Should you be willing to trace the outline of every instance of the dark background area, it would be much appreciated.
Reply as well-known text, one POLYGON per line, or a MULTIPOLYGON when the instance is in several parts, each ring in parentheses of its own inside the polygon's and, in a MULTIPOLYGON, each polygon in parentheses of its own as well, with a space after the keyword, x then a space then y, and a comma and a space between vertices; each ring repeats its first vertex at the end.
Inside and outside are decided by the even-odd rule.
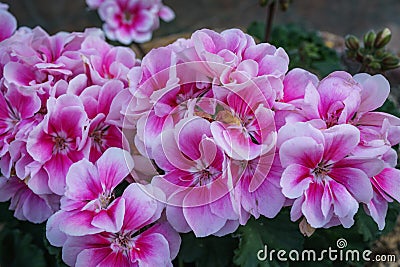
MULTIPOLYGON (((342 36, 350 33, 360 36, 370 29, 378 30, 384 27, 390 28, 393 33, 393 40, 390 46, 393 50, 400 51, 400 0, 337 0, 333 1, 323 0, 294 0, 287 12, 278 11, 275 18, 276 23, 296 23, 310 29, 316 29, 333 33, 342 36)), ((163 23, 161 28, 155 32, 155 36, 163 36, 176 33, 189 32, 205 27, 219 29, 237 27, 246 28, 253 20, 265 20, 266 9, 259 6, 257 0, 164 0, 165 4, 170 6, 176 12, 176 19, 170 23, 163 23)), ((27 26, 32 27, 39 25, 51 33, 59 31, 81 31, 87 27, 101 27, 101 23, 95 11, 89 11, 84 0, 1 0, 10 5, 10 11, 17 17, 20 26, 27 26)))

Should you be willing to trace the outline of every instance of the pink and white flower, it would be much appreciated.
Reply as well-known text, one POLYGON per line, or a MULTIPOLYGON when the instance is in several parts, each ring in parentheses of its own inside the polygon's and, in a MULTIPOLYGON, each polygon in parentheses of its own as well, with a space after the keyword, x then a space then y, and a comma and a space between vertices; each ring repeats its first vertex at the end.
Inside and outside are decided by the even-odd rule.
POLYGON ((23 221, 27 220, 33 223, 41 223, 47 220, 58 208, 59 197, 52 195, 46 195, 48 194, 40 195, 36 194, 27 186, 26 182, 15 176, 11 176, 10 178, 0 177, 0 202, 11 200, 9 209, 15 211, 14 216, 18 219, 23 221))
POLYGON ((280 131, 280 146, 279 153, 281 164, 284 169, 281 180, 282 191, 285 196, 295 200, 292 207, 291 214, 292 220, 297 220, 303 215, 312 227, 317 228, 340 224, 348 228, 354 223, 353 216, 357 213, 359 202, 369 203, 374 195, 369 178, 379 173, 383 168, 383 161, 373 158, 362 158, 352 157, 351 153, 358 144, 360 139, 360 134, 357 128, 347 124, 333 126, 327 130, 319 131, 306 122, 283 126, 280 131))
MULTIPOLYGON (((160 203, 148 195, 145 191, 152 190, 148 187, 144 188, 137 184, 131 184, 125 190, 121 197, 121 202, 125 203, 124 208, 119 218, 123 222, 113 231, 104 231, 93 235, 77 236, 52 236, 56 238, 66 239, 63 245, 63 259, 69 266, 161 266, 172 266, 171 261, 177 254, 181 242, 178 234, 169 226, 167 222, 157 222, 161 215, 160 203)), ((50 238, 53 244, 58 242, 50 238)), ((53 230, 48 227, 48 232, 53 230)))
POLYGON ((133 42, 142 43, 150 40, 152 36, 152 32, 159 27, 159 18, 167 22, 173 20, 175 16, 174 12, 168 7, 163 5, 162 0, 106 0, 101 3, 97 0, 94 4, 94 6, 98 6, 98 12, 101 19, 105 22, 103 28, 108 38, 112 40, 115 40, 127 45, 133 42))
POLYGON ((88 124, 88 119, 82 103, 78 97, 73 95, 61 95, 58 99, 50 98, 47 106, 48 112, 44 119, 29 135, 27 143, 27 150, 34 160, 42 165, 48 174, 49 178, 48 184, 50 189, 56 194, 63 195, 65 188, 65 183, 66 175, 70 166, 75 162, 88 157, 89 151, 89 146, 87 140, 87 133, 86 128, 88 124))
POLYGON ((85 159, 75 163, 70 167, 66 179, 66 190, 64 195, 61 200, 61 210, 56 215, 60 230, 66 234, 72 236, 80 236, 102 232, 102 231, 115 232, 120 229, 123 221, 123 216, 125 205, 124 199, 119 198, 115 199, 114 189, 123 181, 133 168, 133 161, 128 152, 118 148, 108 148, 97 161, 95 165, 85 159))
POLYGON ((210 122, 200 117, 194 117, 180 122, 175 129, 164 130, 153 150, 155 161, 160 168, 165 171, 165 174, 154 178, 152 184, 164 191, 167 197, 167 205, 166 209, 167 219, 176 230, 182 232, 194 231, 195 235, 200 237, 225 232, 225 227, 234 232, 239 222, 231 222, 237 220, 238 216, 234 210, 230 193, 230 187, 226 169, 226 158, 222 151, 213 140, 210 128, 210 122), (209 222, 204 225, 204 221, 209 222))

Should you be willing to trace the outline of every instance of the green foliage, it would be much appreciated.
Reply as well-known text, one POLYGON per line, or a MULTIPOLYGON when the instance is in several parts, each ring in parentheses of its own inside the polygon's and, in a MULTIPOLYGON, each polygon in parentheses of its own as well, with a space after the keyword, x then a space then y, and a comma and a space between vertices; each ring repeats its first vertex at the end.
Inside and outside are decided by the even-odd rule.
POLYGON ((233 252, 236 247, 238 242, 229 235, 222 237, 211 236, 203 238, 196 238, 193 233, 182 234, 182 243, 180 251, 179 258, 181 262, 190 263, 194 263, 197 267, 208 266, 218 267, 231 266, 232 264, 233 252))
MULTIPOLYGON (((278 47, 283 47, 288 54, 290 59, 289 68, 292 69, 297 67, 306 69, 322 77, 323 77, 333 71, 342 69, 338 55, 334 50, 326 46, 322 38, 314 31, 308 31, 297 25, 290 24, 288 25, 277 26, 273 28, 272 34, 270 39, 272 44, 278 47)), ((265 24, 260 22, 253 22, 248 28, 247 32, 260 40, 264 40, 265 24)))
POLYGON ((290 251, 291 249, 301 250, 303 245, 304 239, 300 233, 298 228, 298 224, 290 221, 289 216, 289 212, 287 209, 279 213, 277 217, 273 219, 269 219, 262 217, 257 220, 250 219, 246 226, 241 226, 237 231, 240 240, 238 249, 235 252, 234 262, 238 265, 244 267, 267 266, 288 266, 288 262, 280 262, 276 260, 269 262, 268 259, 265 261, 259 261, 257 257, 257 251, 264 249, 265 244, 270 249, 290 251))

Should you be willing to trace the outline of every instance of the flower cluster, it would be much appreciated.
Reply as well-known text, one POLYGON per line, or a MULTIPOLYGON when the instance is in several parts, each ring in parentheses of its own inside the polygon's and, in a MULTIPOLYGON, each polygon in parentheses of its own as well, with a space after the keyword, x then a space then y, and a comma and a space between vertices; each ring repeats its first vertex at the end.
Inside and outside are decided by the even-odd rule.
POLYGON ((163 194, 150 186, 143 188, 134 182, 128 186, 120 185, 127 180, 132 179, 130 174, 134 165, 127 138, 120 127, 108 117, 118 111, 111 107, 116 96, 128 87, 128 71, 140 64, 132 50, 124 47, 114 47, 107 44, 101 31, 90 28, 82 33, 61 33, 51 36, 40 28, 20 28, 14 33, 10 25, 10 36, 0 43, 1 59, 0 94, 0 201, 11 201, 10 209, 15 210, 14 217, 36 223, 47 221, 47 236, 52 245, 63 246, 63 260, 71 266, 105 265, 132 266, 169 266, 179 250, 180 238, 178 234, 163 217, 163 194), (115 190, 118 185, 122 186, 119 192, 115 190), (144 193, 151 190, 151 196, 144 193))
POLYGON ((90 9, 97 9, 101 20, 104 22, 103 29, 106 35, 110 40, 117 41, 128 46, 131 42, 141 43, 149 41, 152 37, 152 32, 158 28, 160 23, 160 17, 164 22, 169 22, 175 18, 174 12, 168 7, 164 5, 161 0, 85 0, 90 9))
POLYGON ((335 72, 320 81, 313 75, 303 70, 294 69, 285 76, 284 96, 276 104, 276 115, 281 126, 278 135, 279 157, 283 171, 280 183, 284 195, 289 199, 294 200, 291 211, 292 220, 296 220, 303 216, 313 228, 328 227, 340 224, 349 228, 354 222, 353 218, 361 204, 377 223, 380 229, 384 228, 388 203, 395 199, 400 202, 400 171, 395 168, 397 161, 397 153, 392 147, 400 142, 400 119, 389 114, 373 111, 384 103, 389 94, 390 88, 386 79, 381 75, 358 74, 353 77, 345 72, 335 72))
MULTIPOLYGON (((400 171, 396 169, 397 153, 392 147, 400 143, 400 118, 374 110, 382 106, 389 94, 389 82, 381 75, 358 74, 354 76, 338 70, 321 80, 307 71, 300 69, 288 71, 289 59, 285 51, 266 43, 256 44, 253 38, 237 29, 226 30, 221 33, 205 29, 194 32, 190 39, 180 39, 171 45, 151 50, 140 63, 131 49, 107 45, 101 30, 89 29, 82 33, 61 33, 51 36, 40 28, 16 28, 15 19, 0 4, 0 25, 6 25, 0 40, 0 201, 12 200, 10 207, 18 219, 39 223, 47 221, 46 235, 52 245, 62 247, 62 258, 69 266, 172 266, 171 260, 177 256, 181 240, 179 234, 193 231, 197 237, 212 235, 221 236, 233 232, 251 217, 275 217, 284 206, 291 206, 291 219, 309 227, 318 228, 340 225, 351 227, 360 204, 383 230, 389 201, 400 200, 400 171)), ((158 23, 158 16, 164 19, 173 18, 172 12, 158 1, 88 1, 88 5, 99 10, 106 22, 106 34, 124 43, 147 40, 158 23)))
POLYGON ((155 49, 145 56, 140 67, 132 68, 129 74, 130 90, 121 91, 115 99, 122 111, 112 118, 121 127, 134 129, 134 144, 139 153, 155 165, 159 173, 145 174, 139 169, 135 178, 151 183, 166 194, 166 218, 179 233, 193 231, 196 236, 223 235, 234 231, 240 224, 244 225, 252 214, 256 218, 261 215, 272 218, 285 206, 292 206, 291 217, 294 222, 303 217, 312 228, 329 227, 341 224, 345 227, 353 226, 355 214, 361 204, 378 224, 380 229, 384 227, 388 201, 400 200, 400 175, 396 168, 397 154, 392 147, 400 142, 400 119, 388 114, 374 111, 384 103, 389 93, 389 82, 381 75, 358 74, 353 77, 345 72, 335 72, 320 81, 315 75, 301 69, 288 70, 288 58, 284 50, 265 44, 256 44, 251 37, 238 30, 229 30, 219 33, 209 30, 199 30, 188 40, 182 39, 166 47, 155 49))
POLYGON ((66 174, 73 163, 86 158, 94 162, 109 147, 129 148, 121 129, 107 121, 111 103, 115 95, 127 85, 127 70, 139 64, 131 50, 121 47, 111 47, 105 42, 100 30, 88 30, 83 33, 59 33, 51 37, 40 28, 30 29, 21 27, 9 38, 0 43, 1 58, 0 103, 0 119, 1 129, 0 144, 1 180, 2 186, 11 187, 6 194, 2 194, 2 201, 11 198, 18 218, 36 222, 44 222, 58 207, 58 198, 64 194, 66 174), (39 208, 27 208, 37 204, 39 208), (38 200, 27 204, 33 198, 38 200))

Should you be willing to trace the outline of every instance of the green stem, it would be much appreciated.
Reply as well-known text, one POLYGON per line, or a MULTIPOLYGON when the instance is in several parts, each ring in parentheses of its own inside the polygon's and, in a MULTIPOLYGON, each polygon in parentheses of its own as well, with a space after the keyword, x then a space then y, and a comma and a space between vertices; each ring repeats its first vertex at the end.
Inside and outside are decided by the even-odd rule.
POLYGON ((267 9, 268 15, 267 13, 266 24, 265 33, 265 37, 264 41, 267 42, 269 41, 270 36, 272 29, 273 21, 276 9, 276 1, 272 1, 272 3, 268 5, 267 9))
POLYGON ((138 50, 141 55, 142 59, 146 54, 146 53, 143 48, 139 43, 134 42, 133 44, 137 47, 138 50))

